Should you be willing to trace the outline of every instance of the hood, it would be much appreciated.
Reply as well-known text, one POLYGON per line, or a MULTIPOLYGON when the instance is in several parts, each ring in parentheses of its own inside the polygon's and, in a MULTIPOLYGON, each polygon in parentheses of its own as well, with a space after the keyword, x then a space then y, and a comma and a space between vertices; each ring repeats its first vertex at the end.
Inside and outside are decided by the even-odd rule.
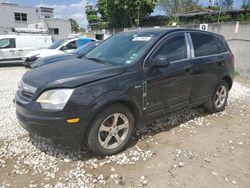
POLYGON ((24 56, 25 58, 29 58, 35 56, 40 58, 49 56, 53 55, 64 54, 64 52, 56 49, 39 49, 41 50, 36 50, 29 53, 24 56))
POLYGON ((27 84, 37 88, 48 88, 63 87, 67 87, 71 88, 76 87, 88 83, 98 80, 114 76, 120 74, 124 71, 124 67, 117 66, 113 66, 105 64, 97 63, 97 62, 81 58, 82 59, 74 58, 76 59, 65 60, 39 67, 31 70, 25 73, 23 77, 23 81, 27 84))
POLYGON ((37 60, 32 64, 31 65, 32 68, 34 68, 38 67, 52 63, 58 62, 58 61, 60 62, 62 60, 72 59, 77 58, 77 55, 69 53, 67 54, 63 54, 50 56, 42 58, 40 58, 37 60))

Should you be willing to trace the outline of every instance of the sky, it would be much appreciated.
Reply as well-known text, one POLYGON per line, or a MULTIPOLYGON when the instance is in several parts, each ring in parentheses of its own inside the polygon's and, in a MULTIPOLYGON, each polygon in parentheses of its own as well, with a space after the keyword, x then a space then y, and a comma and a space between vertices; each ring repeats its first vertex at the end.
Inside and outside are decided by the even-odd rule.
MULTIPOLYGON (((86 17, 84 13, 86 4, 89 3, 95 4, 97 0, 24 0, 0 0, 0 2, 4 2, 15 3, 20 5, 31 6, 35 6, 40 4, 44 6, 48 6, 54 8, 54 13, 55 17, 66 19, 72 18, 76 20, 80 26, 86 28, 88 24, 86 17)), ((234 0, 234 6, 235 8, 239 8, 242 3, 243 0, 234 0)), ((209 0, 199 0, 199 3, 206 6, 210 5, 209 0)), ((163 10, 162 12, 159 8, 156 8, 153 14, 155 15, 162 14, 163 14, 163 10)))

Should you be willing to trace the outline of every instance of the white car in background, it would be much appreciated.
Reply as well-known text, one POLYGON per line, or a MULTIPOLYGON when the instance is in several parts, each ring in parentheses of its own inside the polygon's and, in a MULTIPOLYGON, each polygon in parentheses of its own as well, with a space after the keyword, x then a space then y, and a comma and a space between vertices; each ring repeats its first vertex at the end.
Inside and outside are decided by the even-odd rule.
POLYGON ((94 39, 86 38, 75 38, 71 39, 63 39, 55 41, 56 42, 49 47, 45 49, 43 49, 37 50, 27 54, 23 57, 23 64, 24 66, 28 66, 33 62, 40 58, 48 57, 50 56, 63 54, 72 52, 74 50, 90 42, 95 41, 94 39))
POLYGON ((0 65, 2 64, 17 63, 22 63, 24 55, 38 49, 45 48, 46 48, 52 45, 52 40, 51 36, 47 35, 0 35, 0 65))

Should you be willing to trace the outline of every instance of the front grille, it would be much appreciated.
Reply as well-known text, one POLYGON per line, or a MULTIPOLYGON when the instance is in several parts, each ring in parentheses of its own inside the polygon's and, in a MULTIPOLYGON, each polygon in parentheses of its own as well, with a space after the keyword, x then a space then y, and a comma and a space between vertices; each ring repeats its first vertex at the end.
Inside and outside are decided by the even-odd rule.
POLYGON ((26 97, 27 98, 32 98, 33 94, 34 93, 25 92, 27 91, 22 91, 22 95, 26 97))
POLYGON ((34 94, 36 90, 37 89, 27 84, 22 81, 21 81, 18 92, 17 91, 18 98, 24 102, 29 102, 31 101, 34 94))
POLYGON ((20 91, 19 94, 20 94, 19 97, 23 100, 27 102, 30 102, 32 99, 33 93, 31 93, 24 91, 20 91))

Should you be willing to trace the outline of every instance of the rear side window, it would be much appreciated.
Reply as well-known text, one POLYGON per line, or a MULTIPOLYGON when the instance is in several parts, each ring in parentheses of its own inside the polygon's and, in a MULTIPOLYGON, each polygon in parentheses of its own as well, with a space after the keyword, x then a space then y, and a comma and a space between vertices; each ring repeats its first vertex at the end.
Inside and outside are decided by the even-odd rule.
POLYGON ((154 57, 159 55, 164 56, 171 62, 180 60, 187 59, 187 48, 184 34, 179 34, 164 42, 154 56, 154 57))
POLYGON ((198 57, 212 55, 221 53, 221 51, 217 42, 217 41, 214 36, 205 34, 195 33, 191 33, 191 37, 193 42, 195 57, 198 57))
POLYGON ((216 37, 215 36, 215 41, 216 39, 217 44, 219 47, 221 53, 224 52, 228 52, 228 48, 226 47, 225 43, 222 42, 222 40, 216 37))
POLYGON ((11 38, 7 38, 5 39, 0 39, 0 49, 13 48, 17 47, 16 46, 15 41, 15 39, 11 38))

